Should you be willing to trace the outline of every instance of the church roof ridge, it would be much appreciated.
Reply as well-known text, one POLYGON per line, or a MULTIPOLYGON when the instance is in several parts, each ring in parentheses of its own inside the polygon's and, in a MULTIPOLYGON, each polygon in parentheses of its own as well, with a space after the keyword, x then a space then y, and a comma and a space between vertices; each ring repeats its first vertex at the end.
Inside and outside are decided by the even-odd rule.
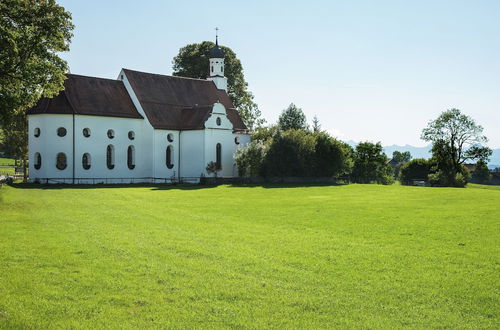
POLYGON ((133 72, 136 73, 153 75, 165 77, 180 79, 186 79, 200 81, 206 82, 213 83, 212 81, 205 79, 199 78, 195 78, 180 76, 168 75, 164 74, 154 73, 136 70, 126 69, 128 68, 122 68, 123 71, 133 72))

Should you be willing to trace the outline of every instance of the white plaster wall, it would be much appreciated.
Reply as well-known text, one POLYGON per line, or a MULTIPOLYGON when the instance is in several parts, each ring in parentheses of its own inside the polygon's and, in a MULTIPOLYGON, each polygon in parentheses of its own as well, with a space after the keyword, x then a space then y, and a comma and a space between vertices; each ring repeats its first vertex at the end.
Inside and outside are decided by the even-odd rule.
POLYGON ((154 130, 154 148, 152 151, 154 159, 154 163, 153 176, 160 179, 170 179, 173 177, 178 177, 179 173, 179 131, 171 130, 154 130), (166 151, 169 146, 173 146, 173 151, 172 158, 173 168, 171 169, 168 168, 166 162, 166 151), (167 138, 168 134, 172 134, 173 140, 172 142, 169 142, 167 138))
POLYGON ((206 162, 205 161, 205 143, 204 145, 205 134, 205 130, 192 130, 188 131, 184 131, 180 132, 179 141, 180 139, 180 172, 177 173, 182 177, 188 177, 199 178, 202 173, 205 173, 206 162))
POLYGON ((38 178, 72 178, 72 115, 64 115, 44 114, 42 115, 32 115, 28 116, 28 125, 29 133, 28 142, 29 174, 30 180, 33 181, 38 178), (59 152, 65 153, 67 160, 67 167, 63 170, 56 169, 56 157, 59 152), (34 157, 36 152, 40 152, 42 160, 41 167, 38 171, 34 167, 35 162, 34 157), (60 138, 57 134, 58 127, 64 127, 67 131, 66 136, 60 138), (40 135, 38 138, 34 137, 34 131, 36 127, 40 128, 40 135))

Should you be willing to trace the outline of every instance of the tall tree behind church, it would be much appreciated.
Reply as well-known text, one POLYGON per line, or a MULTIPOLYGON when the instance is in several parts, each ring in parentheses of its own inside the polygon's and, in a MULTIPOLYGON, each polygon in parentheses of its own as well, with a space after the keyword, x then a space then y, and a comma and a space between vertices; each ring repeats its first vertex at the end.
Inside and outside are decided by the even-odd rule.
MULTIPOLYGON (((233 51, 229 47, 219 46, 224 52, 225 56, 224 60, 225 68, 224 72, 228 80, 228 94, 247 127, 252 128, 262 125, 265 121, 261 117, 261 113, 257 105, 254 101, 254 96, 248 89, 248 85, 244 77, 243 68, 241 62, 233 51)), ((209 41, 204 41, 200 43, 189 44, 179 50, 179 54, 173 58, 173 75, 178 76, 205 79, 209 76, 209 53, 215 44, 209 41)))

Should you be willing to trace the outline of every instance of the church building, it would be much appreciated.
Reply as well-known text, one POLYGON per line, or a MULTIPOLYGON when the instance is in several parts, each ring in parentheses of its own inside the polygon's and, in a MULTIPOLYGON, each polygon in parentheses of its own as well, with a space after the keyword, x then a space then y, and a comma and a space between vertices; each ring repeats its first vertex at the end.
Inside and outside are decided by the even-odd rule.
POLYGON ((122 69, 116 80, 68 74, 63 91, 53 98, 43 98, 32 108, 28 110, 29 138, 29 178, 31 182, 66 183, 118 183, 141 182, 169 182, 181 179, 185 181, 196 182, 203 176, 209 176, 206 170, 208 162, 215 162, 219 169, 218 176, 238 176, 233 157, 236 149, 245 145, 250 141, 249 132, 227 94, 227 79, 224 75, 224 53, 216 41, 215 47, 210 51, 209 68, 210 76, 205 80, 155 74, 122 69))

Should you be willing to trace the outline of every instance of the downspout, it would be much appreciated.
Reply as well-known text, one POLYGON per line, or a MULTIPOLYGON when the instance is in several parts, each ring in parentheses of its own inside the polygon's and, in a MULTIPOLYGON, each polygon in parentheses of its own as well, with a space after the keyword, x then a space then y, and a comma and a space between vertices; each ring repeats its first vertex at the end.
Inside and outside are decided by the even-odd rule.
POLYGON ((178 181, 182 180, 181 179, 181 161, 180 163, 181 157, 181 136, 182 130, 180 130, 179 133, 178 151, 178 181))
POLYGON ((72 184, 75 184, 75 115, 73 111, 72 118, 73 125, 72 134, 72 145, 73 149, 72 156, 72 184))

